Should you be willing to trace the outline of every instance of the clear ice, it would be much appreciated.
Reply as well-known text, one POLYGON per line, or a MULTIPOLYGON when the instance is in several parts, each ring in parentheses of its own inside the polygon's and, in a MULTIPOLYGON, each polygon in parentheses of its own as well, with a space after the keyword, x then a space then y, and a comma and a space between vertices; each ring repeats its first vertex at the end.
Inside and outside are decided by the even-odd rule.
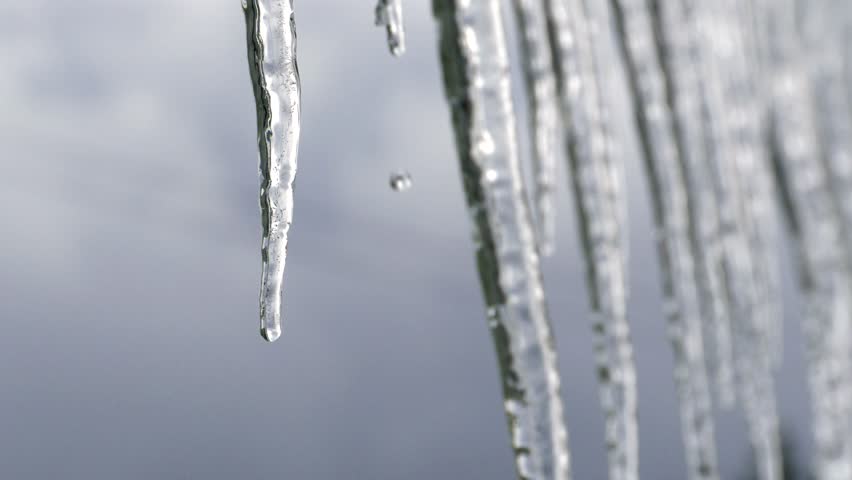
POLYGON ((627 246, 622 219, 624 178, 620 159, 615 153, 607 106, 601 87, 601 78, 595 47, 596 18, 586 2, 574 0, 567 2, 547 0, 548 28, 552 46, 561 110, 563 117, 568 164, 571 173, 579 231, 583 248, 596 342, 595 348, 601 401, 604 414, 610 480, 637 480, 639 472, 636 378, 629 324, 627 320, 627 246))
POLYGON ((735 383, 738 399, 745 414, 749 435, 756 459, 759 479, 781 479, 780 438, 772 368, 780 354, 781 332, 778 280, 773 254, 778 251, 773 237, 772 202, 774 198, 764 136, 765 101, 754 81, 759 78, 759 48, 755 37, 749 37, 757 17, 742 9, 743 3, 725 0, 714 4, 695 2, 695 12, 701 22, 701 43, 706 46, 701 73, 707 79, 704 100, 708 127, 711 131, 713 178, 720 207, 722 232, 725 232, 723 266, 731 313, 735 383))
MULTIPOLYGON (((760 480, 781 480, 782 462, 773 370, 782 358, 783 332, 776 220, 785 219, 805 309, 802 315, 815 447, 814 472, 817 480, 852 479, 852 4, 845 0, 607 0, 512 0, 512 13, 520 34, 520 57, 530 121, 533 192, 528 198, 521 167, 501 0, 431 0, 439 32, 442 73, 453 124, 463 187, 474 232, 477 266, 498 362, 517 475, 524 480, 569 480, 570 461, 556 357, 539 261, 554 248, 556 166, 563 149, 567 160, 593 318, 595 349, 610 480, 639 480, 636 378, 627 308, 628 288, 625 157, 621 152, 606 83, 610 62, 624 71, 652 205, 680 417, 689 480, 719 480, 711 388, 714 384, 721 407, 737 405, 743 410, 760 480), (607 41, 613 41, 619 61, 607 59, 607 41)), ((300 96, 293 0, 241 0, 246 20, 250 71, 257 107, 263 235, 260 306, 261 334, 271 342, 280 337, 282 292, 300 131, 300 96)), ((386 28, 389 51, 398 56, 406 50, 401 0, 379 0, 375 23, 386 28)), ((394 192, 411 189, 411 175, 401 170, 390 175, 389 184, 394 192)))
POLYGON ((468 208, 474 228, 477 264, 502 378, 505 410, 509 424, 517 472, 520 479, 563 480, 570 478, 567 432, 564 425, 555 347, 545 302, 534 229, 525 194, 518 155, 516 124, 512 99, 504 22, 499 0, 433 0, 433 11, 439 27, 441 61, 446 95, 451 110, 457 149, 468 208))
POLYGON ((263 231, 262 246, 262 270, 260 300, 260 334, 269 342, 275 341, 281 335, 281 314, 284 274, 287 251, 288 236, 293 214, 293 183, 296 173, 300 131, 300 83, 296 57, 296 36, 293 0, 248 0, 243 2, 247 28, 248 59, 257 107, 257 118, 260 178, 260 202, 263 231))
POLYGON ((676 136, 674 114, 670 106, 670 95, 654 34, 653 17, 655 13, 644 0, 610 0, 618 44, 623 59, 633 101, 636 124, 648 174, 657 232, 669 335, 674 353, 675 370, 674 375, 679 399, 682 429, 687 461, 687 479, 719 479, 711 399, 704 357, 699 290, 700 258, 694 249, 692 218, 693 209, 688 194, 688 180, 680 158, 676 136))
POLYGON ((805 296, 805 310, 802 320, 802 329, 805 336, 815 449, 815 474, 819 480, 836 480, 852 477, 852 431, 850 427, 850 312, 850 290, 849 245, 845 235, 844 211, 837 200, 830 160, 824 157, 833 149, 832 142, 821 143, 820 128, 831 122, 832 111, 825 111, 820 96, 824 93, 814 91, 820 86, 822 73, 818 52, 808 52, 809 35, 813 34, 808 13, 803 26, 796 4, 791 0, 780 0, 767 6, 767 15, 771 20, 770 36, 773 88, 771 119, 774 165, 786 212, 788 226, 796 242, 801 288, 805 296))
POLYGON ((555 189, 557 169, 557 154, 560 126, 553 58, 549 42, 545 4, 542 0, 513 0, 514 11, 521 39, 521 59, 523 66, 526 91, 530 113, 533 153, 532 157, 534 190, 532 205, 537 221, 540 252, 544 255, 548 255, 554 250, 555 228, 555 189))
POLYGON ((405 33, 403 15, 402 0, 379 0, 375 10, 375 25, 386 27, 387 37, 387 41, 390 52, 395 56, 401 56, 405 51, 405 33))

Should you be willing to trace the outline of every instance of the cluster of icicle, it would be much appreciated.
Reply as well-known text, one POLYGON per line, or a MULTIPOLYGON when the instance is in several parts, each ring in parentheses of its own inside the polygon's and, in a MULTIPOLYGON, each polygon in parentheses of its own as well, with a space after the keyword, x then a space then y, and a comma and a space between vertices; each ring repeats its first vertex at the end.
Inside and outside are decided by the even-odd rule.
MULTIPOLYGON (((777 266, 779 217, 790 232, 805 310, 799 314, 805 336, 815 441, 814 475, 820 480, 850 480, 852 471, 852 140, 852 9, 844 0, 511 0, 511 10, 499 0, 433 0, 445 90, 450 108, 464 190, 475 233, 476 259, 501 375, 505 407, 519 479, 570 479, 570 459, 555 351, 539 261, 554 248, 554 197, 558 159, 567 161, 587 275, 610 480, 638 480, 639 456, 635 370, 627 316, 627 262, 625 161, 611 113, 625 106, 614 104, 602 85, 613 67, 623 70, 653 209, 667 325, 675 363, 674 372, 689 479, 719 479, 714 429, 714 407, 743 409, 761 480, 783 478, 773 374, 781 359, 781 301, 777 266), (505 19, 507 12, 516 20, 529 116, 533 193, 527 195, 521 166, 505 19), (608 59, 602 45, 613 42, 618 59, 608 59)), ((248 29, 249 63, 257 101, 263 229, 261 306, 261 333, 270 342, 280 335, 281 299, 299 134, 300 103, 293 0, 243 0, 248 29)), ((386 28, 389 49, 396 56, 405 51, 401 0, 379 0, 375 22, 386 28)))

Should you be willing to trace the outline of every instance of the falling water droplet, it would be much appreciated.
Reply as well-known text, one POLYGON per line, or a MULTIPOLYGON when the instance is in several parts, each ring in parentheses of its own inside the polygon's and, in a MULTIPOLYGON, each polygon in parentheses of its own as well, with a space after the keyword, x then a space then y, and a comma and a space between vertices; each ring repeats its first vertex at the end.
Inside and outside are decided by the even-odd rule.
POLYGON ((413 181, 411 175, 407 172, 394 172, 390 175, 389 182, 390 186, 394 191, 401 192, 409 190, 413 185, 413 181))

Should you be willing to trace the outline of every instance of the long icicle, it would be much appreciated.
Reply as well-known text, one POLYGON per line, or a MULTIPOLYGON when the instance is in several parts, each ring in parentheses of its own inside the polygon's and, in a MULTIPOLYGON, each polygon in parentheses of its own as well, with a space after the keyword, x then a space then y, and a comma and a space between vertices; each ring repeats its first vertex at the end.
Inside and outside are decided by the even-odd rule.
POLYGON ((498 0, 433 0, 433 12, 439 24, 441 60, 446 94, 451 110, 464 188, 475 231, 479 272, 501 373, 506 412, 510 427, 518 475, 523 480, 564 480, 570 478, 569 455, 561 401, 555 348, 544 297, 534 232, 526 201, 519 162, 503 21, 498 0))
POLYGON ((685 180, 672 134, 671 112, 667 108, 666 88, 656 51, 648 7, 644 0, 610 0, 615 20, 617 39, 634 101, 639 138, 646 162, 657 230, 663 286, 675 365, 675 378, 681 411, 681 419, 689 479, 719 479, 711 401, 703 351, 696 271, 693 262, 693 251, 689 228, 690 221, 685 180))
POLYGON ((792 0, 774 2, 768 14, 773 26, 772 37, 775 82, 772 114, 773 128, 774 164, 789 226, 796 241, 796 252, 799 258, 800 282, 805 298, 805 313, 801 324, 805 336, 815 447, 815 472, 819 480, 838 480, 852 478, 852 440, 849 433, 848 402, 848 349, 851 282, 843 236, 842 214, 831 194, 831 179, 821 160, 817 122, 812 89, 808 76, 807 60, 795 35, 796 15, 792 0))
POLYGON ((556 210, 554 203, 557 168, 557 152, 559 137, 559 117, 555 78, 550 47, 548 41, 547 21, 543 0, 513 0, 514 9, 521 40, 521 58, 524 69, 525 84, 530 113, 533 152, 532 159, 534 184, 533 201, 533 210, 537 220, 539 249, 543 255, 550 255, 554 248, 556 210))
POLYGON ((601 79, 592 37, 595 19, 585 3, 547 0, 546 4, 564 121, 566 125, 566 142, 579 230, 584 251, 591 305, 594 315, 593 325, 596 336, 596 359, 601 399, 604 415, 610 480, 638 480, 638 436, 635 369, 626 311, 627 295, 627 246, 622 223, 622 177, 618 158, 614 154, 607 109, 600 86, 601 79))
POLYGON ((384 26, 386 30, 388 47, 392 55, 396 56, 400 56, 404 53, 406 48, 403 10, 401 0, 379 0, 375 10, 375 24, 378 26, 384 26))
POLYGON ((293 214, 293 183, 296 174, 300 129, 300 84, 296 56, 296 37, 293 0, 248 0, 243 3, 247 27, 248 59, 257 107, 258 143, 260 154, 260 203, 263 229, 262 256, 263 261, 260 300, 261 335, 268 341, 273 342, 281 335, 281 310, 288 237, 293 214))
POLYGON ((703 102, 707 112, 707 126, 713 133, 712 140, 714 155, 710 157, 716 191, 722 207, 724 231, 729 232, 725 242, 724 269, 733 322, 736 388, 744 411, 760 479, 780 479, 782 463, 777 411, 772 370, 779 334, 773 335, 781 326, 774 284, 772 256, 776 246, 770 241, 771 194, 768 168, 762 144, 762 104, 752 85, 755 71, 749 68, 746 54, 748 41, 743 35, 743 19, 736 15, 736 5, 729 3, 704 4, 688 1, 699 21, 702 49, 699 74, 706 78, 703 102))
POLYGON ((696 63, 698 52, 695 25, 685 5, 679 0, 672 1, 650 0, 651 14, 663 76, 666 86, 668 107, 673 113, 673 133, 687 186, 687 203, 690 209, 690 239, 694 253, 699 280, 703 335, 705 342, 708 368, 714 379, 722 404, 730 404, 733 399, 733 357, 729 306, 725 295, 724 272, 721 267, 724 241, 716 192, 708 159, 705 126, 703 122, 701 95, 704 85, 696 63))

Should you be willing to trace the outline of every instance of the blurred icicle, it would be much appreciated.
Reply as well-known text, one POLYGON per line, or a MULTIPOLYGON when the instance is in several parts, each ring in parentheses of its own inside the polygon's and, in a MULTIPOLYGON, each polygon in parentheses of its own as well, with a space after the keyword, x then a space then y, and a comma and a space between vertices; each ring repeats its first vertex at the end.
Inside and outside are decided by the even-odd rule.
POLYGON ((530 113, 533 152, 532 159, 534 183, 533 208, 537 221, 540 252, 544 255, 550 255, 554 248, 556 210, 554 203, 557 168, 557 151, 559 139, 559 120, 558 103, 551 51, 548 41, 547 19, 543 0, 513 0, 515 14, 521 39, 521 60, 523 64, 526 90, 530 113))
POLYGON ((545 302, 533 227, 525 196, 519 160, 503 21, 499 0, 433 0, 433 11, 439 25, 441 58, 446 95, 451 109, 457 148, 468 207, 475 230, 477 263, 502 377, 506 412, 510 427, 517 471, 520 478, 532 480, 567 480, 570 476, 567 434, 564 424, 555 349, 545 302))
POLYGON ((711 158, 719 201, 723 230, 726 234, 724 264, 728 294, 731 308, 735 375, 738 395, 746 416, 751 443, 754 448, 761 480, 780 479, 782 461, 772 365, 780 352, 781 327, 777 271, 773 257, 777 249, 773 235, 772 208, 773 192, 764 143, 763 127, 765 106, 755 84, 758 74, 750 55, 757 55, 755 44, 745 35, 747 15, 737 11, 736 4, 723 1, 714 3, 695 3, 700 21, 701 44, 706 45, 701 74, 706 79, 705 101, 714 154, 711 158))
POLYGON ((403 10, 401 0, 379 0, 375 10, 375 24, 386 28, 388 47, 393 56, 401 56, 405 51, 406 46, 405 41, 405 33, 403 15, 403 10))
POLYGON ((293 214, 293 183, 296 173, 300 131, 300 84, 296 56, 296 37, 293 0, 243 0, 247 27, 248 59, 257 107, 257 119, 261 182, 260 201, 263 230, 262 255, 263 262, 260 301, 261 334, 268 341, 273 342, 281 335, 281 309, 288 237, 293 214))
POLYGON ((698 63, 701 56, 694 15, 689 1, 670 1, 650 0, 658 51, 666 87, 668 107, 673 113, 673 134, 687 186, 687 202, 690 209, 690 238, 695 257, 702 314, 703 337, 705 342, 708 368, 714 379, 723 404, 731 404, 733 396, 733 360, 731 330, 723 266, 724 240, 719 208, 723 201, 717 196, 712 167, 708 157, 712 150, 708 147, 702 95, 706 88, 698 63))
POLYGON ((679 159, 677 143, 674 136, 672 113, 668 106, 668 92, 655 41, 650 11, 645 0, 611 0, 618 42, 633 98, 637 129, 647 168, 658 236, 663 288, 675 363, 675 377, 681 412, 681 422, 687 459, 687 479, 718 479, 718 469, 711 401, 703 352, 698 285, 690 227, 690 208, 685 175, 679 159))
POLYGON ((852 284, 849 272, 847 246, 844 237, 843 213, 832 194, 832 179, 822 156, 819 131, 821 111, 809 75, 812 57, 805 52, 795 32, 798 17, 792 0, 779 0, 771 5, 768 15, 770 21, 774 84, 772 117, 775 167, 789 226, 796 241, 801 287, 805 295, 805 311, 802 326, 805 337, 816 455, 815 472, 819 480, 838 480, 852 478, 852 438, 850 434, 849 399, 850 373, 849 369, 850 291, 852 284))
POLYGON ((638 437, 635 366, 626 311, 627 297, 627 243, 622 222, 624 178, 619 157, 615 155, 608 110, 601 87, 601 78, 594 35, 598 24, 588 4, 579 0, 546 0, 549 27, 561 102, 570 172, 573 180, 573 191, 588 277, 589 295, 594 316, 595 346, 602 407, 604 411, 610 480, 638 480, 638 437))
MULTIPOLYGON (((846 42, 846 15, 852 8, 848 2, 835 0, 816 0, 809 3, 802 13, 804 19, 802 32, 805 55, 809 62, 816 128, 821 151, 820 155, 830 180, 830 190, 841 219, 841 227, 846 264, 846 277, 842 280, 852 289, 852 185, 852 99, 845 84, 844 59, 838 52, 848 51, 850 47, 846 42)), ((847 460, 852 473, 852 332, 852 312, 845 312, 846 319, 837 319, 841 323, 835 340, 838 344, 837 368, 843 375, 838 379, 840 419, 844 419, 848 428, 846 441, 850 456, 847 460)), ((842 293, 844 305, 838 308, 849 308, 852 303, 852 290, 842 293)))

